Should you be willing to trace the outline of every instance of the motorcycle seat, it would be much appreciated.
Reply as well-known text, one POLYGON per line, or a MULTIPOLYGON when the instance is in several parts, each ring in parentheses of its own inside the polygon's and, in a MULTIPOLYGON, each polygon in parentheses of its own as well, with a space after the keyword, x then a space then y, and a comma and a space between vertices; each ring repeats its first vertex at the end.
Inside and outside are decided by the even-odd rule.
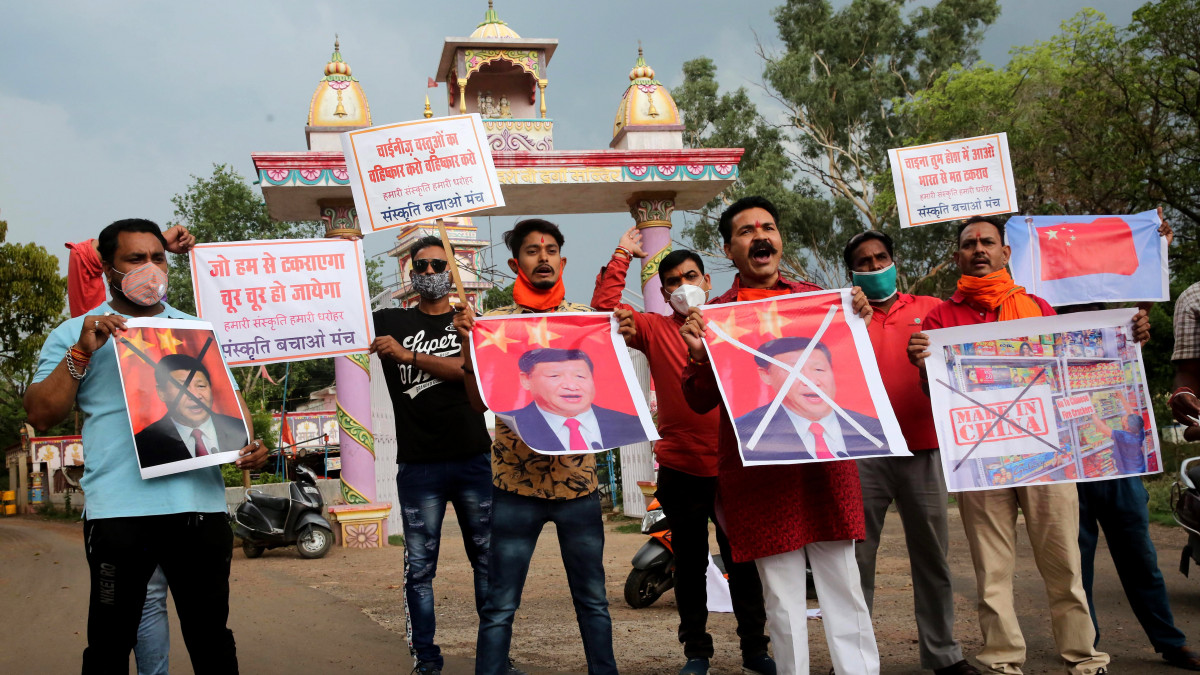
POLYGON ((255 491, 247 491, 247 499, 261 508, 278 511, 286 511, 290 505, 290 499, 286 498, 269 496, 263 493, 255 491))

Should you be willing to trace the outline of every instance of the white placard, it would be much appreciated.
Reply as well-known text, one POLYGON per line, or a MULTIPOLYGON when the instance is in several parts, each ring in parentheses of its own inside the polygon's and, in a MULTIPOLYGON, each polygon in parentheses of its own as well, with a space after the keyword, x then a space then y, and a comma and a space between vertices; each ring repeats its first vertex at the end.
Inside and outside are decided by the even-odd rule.
POLYGON ((190 260, 198 316, 212 324, 220 340, 226 363, 231 366, 266 364, 366 352, 374 338, 361 240, 323 239, 315 240, 283 240, 198 244, 192 249, 190 260))
POLYGON ((1095 414, 1095 408, 1088 393, 1061 398, 1056 402, 1060 417, 1065 421, 1089 417, 1095 414))
POLYGON ((888 150, 901 227, 909 227, 966 218, 1015 212, 1018 208, 1006 133, 888 150))
POLYGON ((502 206, 504 201, 481 119, 478 113, 411 121, 346 132, 341 137, 355 203, 360 220, 375 231, 502 206))

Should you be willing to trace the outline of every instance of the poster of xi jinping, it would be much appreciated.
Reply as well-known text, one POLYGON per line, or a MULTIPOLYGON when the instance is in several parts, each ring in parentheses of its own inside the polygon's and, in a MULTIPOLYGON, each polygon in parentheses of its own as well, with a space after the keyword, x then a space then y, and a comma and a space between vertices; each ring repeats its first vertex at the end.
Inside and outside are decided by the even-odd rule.
POLYGON ((532 449, 544 454, 567 454, 596 452, 659 438, 616 323, 610 313, 566 313, 478 317, 471 338, 478 389, 487 406, 532 449))
POLYGON ((119 370, 133 434, 142 478, 151 478, 234 461, 239 451, 247 445, 249 436, 230 373, 224 363, 211 324, 203 321, 159 319, 130 319, 125 322, 128 329, 118 336, 115 344, 119 370))
POLYGON ((883 386, 864 321, 852 311, 849 289, 780 296, 763 300, 704 306, 706 348, 726 407, 732 417, 744 466, 788 464, 872 457, 910 455, 883 386))
POLYGON ((928 331, 931 355, 926 362, 934 418, 948 490, 971 491, 1040 483, 1087 481, 1160 472, 1161 459, 1139 345, 1132 338, 1130 325, 1134 308, 1007 321, 928 331))

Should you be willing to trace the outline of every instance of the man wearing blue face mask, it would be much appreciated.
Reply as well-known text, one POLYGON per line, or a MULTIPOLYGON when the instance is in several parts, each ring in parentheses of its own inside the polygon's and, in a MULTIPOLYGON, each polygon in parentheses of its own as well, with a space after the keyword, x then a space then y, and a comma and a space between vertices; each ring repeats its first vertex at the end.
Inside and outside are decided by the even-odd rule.
POLYGON ((948 559, 947 490, 942 472, 929 398, 922 393, 919 370, 911 366, 906 351, 910 334, 921 331, 923 317, 942 301, 938 298, 898 293, 892 238, 880 231, 866 231, 851 237, 844 251, 844 260, 854 286, 860 286, 874 309, 868 329, 886 391, 913 457, 861 459, 857 462, 863 494, 866 537, 854 547, 867 606, 872 609, 877 551, 887 509, 895 501, 903 524, 910 559, 921 665, 941 675, 977 674, 978 670, 963 658, 961 647, 953 637, 953 596, 948 559))

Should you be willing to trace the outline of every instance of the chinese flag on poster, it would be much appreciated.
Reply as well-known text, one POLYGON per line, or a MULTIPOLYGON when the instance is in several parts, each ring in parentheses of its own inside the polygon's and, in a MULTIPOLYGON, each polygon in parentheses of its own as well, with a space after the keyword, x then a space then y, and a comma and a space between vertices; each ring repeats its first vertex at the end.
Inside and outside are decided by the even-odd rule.
POLYGON ((909 454, 883 387, 864 322, 852 312, 847 289, 782 296, 754 301, 704 306, 706 346, 725 406, 732 420, 744 466, 786 464, 909 454))
POLYGON ((1063 223, 1037 229, 1038 240, 1041 256, 1041 280, 1046 281, 1103 273, 1129 276, 1135 274, 1139 265, 1132 229, 1124 219, 1117 217, 1101 217, 1089 222, 1063 223))
POLYGON ((479 390, 488 408, 534 450, 547 454, 566 454, 597 451, 659 439, 622 338, 617 334, 615 321, 609 313, 559 313, 479 317, 470 338, 479 390))

